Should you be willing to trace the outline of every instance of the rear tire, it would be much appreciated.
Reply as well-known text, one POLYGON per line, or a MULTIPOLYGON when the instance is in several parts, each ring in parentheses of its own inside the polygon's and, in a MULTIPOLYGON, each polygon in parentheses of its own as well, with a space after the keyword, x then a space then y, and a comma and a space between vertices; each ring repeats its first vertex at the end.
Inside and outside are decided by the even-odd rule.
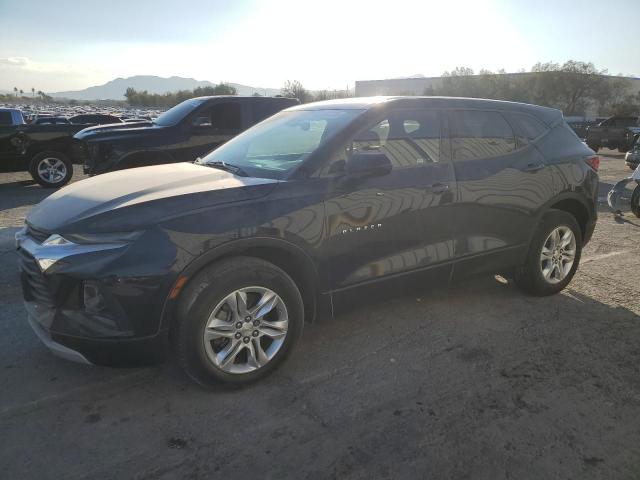
POLYGON ((545 213, 533 236, 525 264, 516 271, 515 280, 517 285, 525 292, 536 296, 545 296, 554 294, 559 292, 567 286, 573 277, 578 267, 581 255, 582 245, 582 237, 581 230, 575 218, 570 214, 564 211, 552 209, 545 213))
POLYGON ((632 194, 630 202, 631 203, 630 207, 632 212, 636 217, 640 218, 640 185, 637 185, 632 194))
POLYGON ((55 151, 44 151, 37 154, 31 159, 28 170, 33 179, 44 188, 59 188, 67 184, 71 179, 73 175, 73 165, 71 161, 65 154, 55 151))
POLYGON ((301 295, 296 285, 286 272, 271 263, 252 257, 236 257, 215 263, 193 278, 183 293, 178 307, 177 324, 174 333, 174 344, 179 364, 194 381, 204 386, 210 386, 223 384, 242 385, 257 381, 272 373, 291 352, 302 334, 304 319, 304 309, 301 295))

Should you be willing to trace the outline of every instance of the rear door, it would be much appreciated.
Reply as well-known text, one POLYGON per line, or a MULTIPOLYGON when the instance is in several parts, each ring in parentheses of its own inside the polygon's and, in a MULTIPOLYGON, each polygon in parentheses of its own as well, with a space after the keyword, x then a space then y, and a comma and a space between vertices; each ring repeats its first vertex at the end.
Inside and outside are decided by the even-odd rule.
POLYGON ((499 111, 459 110, 449 112, 451 139, 451 151, 457 184, 457 201, 455 206, 454 229, 455 256, 459 261, 454 268, 454 276, 466 276, 477 272, 496 271, 501 268, 519 264, 526 253, 529 239, 535 226, 535 218, 540 209, 553 195, 552 175, 542 156, 535 147, 535 138, 545 133, 547 128, 536 119, 526 114, 507 114, 499 111))
POLYGON ((326 175, 336 175, 325 203, 328 240, 324 246, 329 261, 331 289, 338 290, 358 284, 408 272, 428 269, 448 281, 453 250, 451 223, 448 219, 455 184, 451 165, 442 154, 441 127, 441 113, 434 110, 399 110, 384 115, 357 134, 326 167, 326 175), (385 175, 353 179, 340 174, 340 166, 346 163, 351 152, 372 151, 383 151, 392 163, 392 171, 385 175))

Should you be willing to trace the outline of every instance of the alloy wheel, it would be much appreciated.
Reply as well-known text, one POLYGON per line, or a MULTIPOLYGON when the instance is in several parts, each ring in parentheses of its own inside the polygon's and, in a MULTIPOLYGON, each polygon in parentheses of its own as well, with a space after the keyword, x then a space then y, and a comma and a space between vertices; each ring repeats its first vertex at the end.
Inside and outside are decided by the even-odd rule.
POLYGON ((253 286, 235 290, 218 303, 207 320, 203 333, 205 351, 209 360, 218 368, 227 373, 238 374, 247 373, 258 369, 269 363, 281 348, 286 338, 288 327, 288 316, 286 307, 280 296, 268 288, 253 286))
POLYGON ((65 164, 61 159, 53 157, 48 157, 43 159, 38 163, 37 170, 38 176, 47 183, 54 184, 63 181, 67 174, 67 168, 65 164))
POLYGON ((540 265, 543 277, 548 282, 555 285, 565 279, 571 270, 575 260, 576 250, 576 240, 573 232, 568 226, 558 226, 549 235, 543 244, 540 256, 540 265))

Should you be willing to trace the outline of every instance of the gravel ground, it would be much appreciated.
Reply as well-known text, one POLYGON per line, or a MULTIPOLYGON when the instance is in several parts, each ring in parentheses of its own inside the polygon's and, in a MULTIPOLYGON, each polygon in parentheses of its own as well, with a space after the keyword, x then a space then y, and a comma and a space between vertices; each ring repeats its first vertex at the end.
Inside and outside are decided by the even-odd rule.
MULTIPOLYGON (((30 207, 50 193, 28 182, 27 174, 0 174, 0 439, 0 479, 184 478, 309 478, 640 479, 640 221, 631 215, 616 218, 603 207, 592 242, 586 247, 578 274, 564 292, 548 299, 523 296, 513 285, 490 278, 474 279, 444 290, 427 291, 354 309, 333 319, 307 326, 299 349, 277 373, 257 385, 239 391, 205 391, 191 384, 171 362, 155 368, 118 370, 78 365, 54 358, 29 329, 22 306, 12 238, 30 207)), ((618 152, 603 151, 601 171, 601 195, 629 172, 618 152)))

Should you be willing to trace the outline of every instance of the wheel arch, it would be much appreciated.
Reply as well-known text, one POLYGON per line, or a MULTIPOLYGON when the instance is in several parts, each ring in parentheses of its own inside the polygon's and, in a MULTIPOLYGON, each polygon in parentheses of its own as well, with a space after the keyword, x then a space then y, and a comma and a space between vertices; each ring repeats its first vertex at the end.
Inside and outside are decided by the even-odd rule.
POLYGON ((184 292, 192 279, 204 269, 221 260, 238 256, 252 257, 259 258, 274 264, 286 272, 294 281, 300 290, 304 305, 305 315, 305 321, 313 321, 317 313, 319 292, 318 285, 318 273, 314 262, 304 250, 296 245, 284 240, 266 237, 258 238, 244 239, 228 242, 201 255, 188 264, 180 273, 169 291, 162 310, 160 329, 169 331, 169 336, 175 323, 176 309, 184 292))
POLYGON ((564 211, 574 216, 580 227, 583 240, 586 238, 587 232, 587 226, 589 219, 589 210, 583 201, 573 197, 568 197, 566 198, 556 199, 546 210, 552 209, 564 211))

